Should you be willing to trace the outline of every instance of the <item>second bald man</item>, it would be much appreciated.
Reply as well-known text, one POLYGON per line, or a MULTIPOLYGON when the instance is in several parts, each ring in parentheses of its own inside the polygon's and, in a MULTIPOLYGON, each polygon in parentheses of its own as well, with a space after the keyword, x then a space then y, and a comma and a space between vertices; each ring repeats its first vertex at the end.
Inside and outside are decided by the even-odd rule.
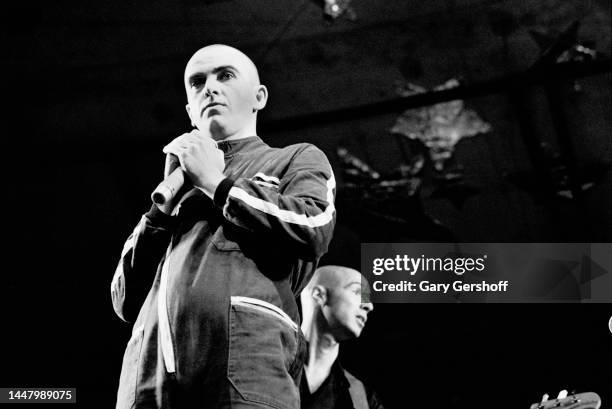
POLYGON ((308 342, 308 355, 300 387, 303 409, 383 409, 383 405, 375 392, 342 367, 339 361, 340 342, 359 337, 366 324, 369 314, 373 309, 373 305, 370 301, 370 286, 357 270, 345 267, 328 265, 317 269, 313 277, 301 294, 303 319, 302 328, 308 342))

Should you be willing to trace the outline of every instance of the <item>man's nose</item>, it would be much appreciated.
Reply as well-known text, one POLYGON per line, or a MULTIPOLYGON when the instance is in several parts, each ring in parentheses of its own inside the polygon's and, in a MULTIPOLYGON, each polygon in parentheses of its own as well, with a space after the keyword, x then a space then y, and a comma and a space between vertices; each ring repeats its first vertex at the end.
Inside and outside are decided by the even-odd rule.
POLYGON ((365 310, 367 313, 371 312, 374 308, 373 304, 370 302, 363 302, 365 303, 361 303, 361 308, 365 310))
POLYGON ((216 80, 212 79, 206 82, 205 87, 205 94, 207 97, 210 96, 214 96, 219 95, 218 84, 216 80))

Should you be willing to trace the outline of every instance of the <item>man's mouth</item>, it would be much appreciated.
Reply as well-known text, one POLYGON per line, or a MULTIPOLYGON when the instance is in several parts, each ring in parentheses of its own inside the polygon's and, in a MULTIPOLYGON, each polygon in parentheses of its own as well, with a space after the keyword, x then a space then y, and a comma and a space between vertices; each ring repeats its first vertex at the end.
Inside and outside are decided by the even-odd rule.
POLYGON ((362 325, 360 326, 365 326, 365 324, 367 320, 365 317, 361 316, 357 316, 357 321, 362 325))
POLYGON ((212 108, 218 106, 225 106, 224 104, 217 102, 212 102, 208 104, 202 109, 202 114, 204 114, 204 112, 210 108, 212 108))

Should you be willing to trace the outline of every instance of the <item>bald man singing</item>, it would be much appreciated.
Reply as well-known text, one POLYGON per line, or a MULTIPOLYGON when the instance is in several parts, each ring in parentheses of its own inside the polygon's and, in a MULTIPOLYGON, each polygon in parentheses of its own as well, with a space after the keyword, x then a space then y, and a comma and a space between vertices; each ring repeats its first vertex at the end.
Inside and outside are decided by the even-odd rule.
POLYGON ((370 289, 368 284, 358 271, 346 267, 329 265, 317 269, 311 280, 301 294, 302 312, 303 316, 302 329, 308 341, 308 356, 304 369, 300 390, 303 409, 383 409, 382 403, 375 393, 342 367, 338 359, 340 342, 359 337, 366 324, 368 315, 373 309, 373 305, 369 300, 370 289))
POLYGON ((211 45, 198 50, 187 63, 184 78, 187 100, 186 110, 194 129, 174 139, 162 150, 168 155, 164 177, 180 167, 187 181, 175 198, 164 205, 154 205, 141 219, 127 241, 111 284, 112 299, 115 311, 123 320, 134 323, 131 337, 125 350, 116 408, 262 408, 299 409, 298 385, 305 355, 305 341, 300 329, 296 297, 311 277, 320 257, 326 252, 335 224, 335 182, 331 167, 325 155, 313 145, 304 143, 280 148, 270 148, 256 133, 257 113, 266 106, 269 91, 261 84, 255 64, 239 50, 223 45, 211 45))

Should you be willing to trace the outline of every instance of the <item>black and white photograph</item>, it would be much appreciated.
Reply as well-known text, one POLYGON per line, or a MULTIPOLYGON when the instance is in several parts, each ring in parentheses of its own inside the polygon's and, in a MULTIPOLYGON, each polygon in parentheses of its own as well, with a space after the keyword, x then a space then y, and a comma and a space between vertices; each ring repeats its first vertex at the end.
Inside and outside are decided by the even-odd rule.
POLYGON ((5 186, 3 195, 5 226, 2 310, 4 360, 0 377, 0 404, 66 408, 165 409, 378 409, 409 408, 460 409, 604 409, 612 403, 612 5, 609 0, 187 0, 70 1, 7 3, 3 20, 5 186))

